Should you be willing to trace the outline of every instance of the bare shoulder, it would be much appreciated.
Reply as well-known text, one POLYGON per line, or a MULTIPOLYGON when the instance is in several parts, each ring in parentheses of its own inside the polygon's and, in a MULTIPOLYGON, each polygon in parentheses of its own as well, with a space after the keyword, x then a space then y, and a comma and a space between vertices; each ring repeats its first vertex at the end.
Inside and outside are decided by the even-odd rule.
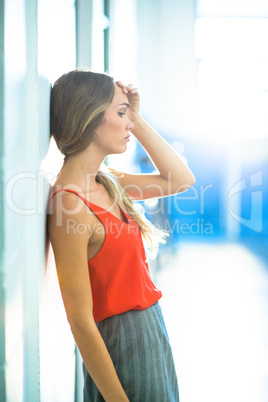
POLYGON ((79 230, 79 240, 85 240, 82 242, 88 242, 92 233, 92 227, 95 221, 93 213, 83 200, 75 194, 67 191, 60 191, 54 194, 49 203, 48 208, 48 230, 51 241, 57 243, 62 240, 66 241, 67 240, 66 236, 68 235, 68 241, 73 236, 70 228, 77 227, 79 224, 81 229, 83 225, 83 230, 79 230))
POLYGON ((51 193, 53 196, 50 200, 49 204, 50 208, 49 207, 49 212, 53 213, 58 212, 63 209, 65 213, 70 213, 70 214, 83 210, 83 207, 87 207, 86 206, 82 199, 76 194, 70 191, 62 190, 58 191, 54 193, 52 189, 51 193))

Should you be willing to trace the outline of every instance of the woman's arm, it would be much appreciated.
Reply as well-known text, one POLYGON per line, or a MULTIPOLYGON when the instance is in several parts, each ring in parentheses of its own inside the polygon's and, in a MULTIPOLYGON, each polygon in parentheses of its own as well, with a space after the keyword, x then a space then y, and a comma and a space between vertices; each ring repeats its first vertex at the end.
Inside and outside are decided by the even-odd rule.
POLYGON ((118 83, 122 90, 128 97, 129 103, 128 117, 134 123, 134 127, 131 131, 146 151, 151 159, 159 174, 129 174, 125 173, 118 177, 119 182, 126 190, 133 199, 143 199, 166 196, 178 193, 186 190, 195 183, 195 178, 188 166, 184 163, 182 159, 170 145, 141 117, 139 112, 140 104, 140 98, 136 89, 133 89, 129 86, 125 87, 122 83, 118 83))
MULTIPOLYGON (((68 320, 75 340, 88 371, 96 385, 106 401, 116 402, 119 401, 129 401, 119 380, 109 353, 99 332, 95 324, 93 316, 93 307, 92 296, 87 259, 87 250, 90 231, 93 227, 92 215, 88 213, 88 209, 83 202, 74 195, 69 193, 64 193, 61 200, 61 206, 57 206, 55 202, 53 204, 53 212, 49 217, 49 234, 53 249, 56 263, 57 273, 63 300, 68 320), (75 230, 78 226, 81 230, 75 230)), ((55 201, 56 195, 55 195, 51 202, 55 201)))

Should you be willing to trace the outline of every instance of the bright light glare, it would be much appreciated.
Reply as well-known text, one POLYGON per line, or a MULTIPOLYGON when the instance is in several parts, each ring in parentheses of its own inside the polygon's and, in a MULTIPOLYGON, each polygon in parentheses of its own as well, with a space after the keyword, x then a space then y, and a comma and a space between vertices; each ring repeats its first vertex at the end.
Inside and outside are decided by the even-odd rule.
POLYGON ((137 84, 137 23, 136 19, 137 17, 136 13, 137 1, 133 0, 115 0, 110 2, 111 14, 111 19, 113 22, 110 27, 110 73, 116 80, 120 80, 128 84, 128 83, 137 84))
POLYGON ((200 134, 220 138, 238 139, 249 138, 257 139, 264 138, 268 135, 268 120, 267 116, 268 106, 268 94, 252 92, 244 93, 239 94, 232 90, 219 92, 221 91, 207 89, 206 91, 201 92, 196 96, 195 105, 195 129, 200 134))
POLYGON ((75 9, 73 1, 45 0, 41 0, 38 4, 38 66, 39 74, 45 76, 53 83, 61 75, 75 68, 75 55, 76 51, 75 38, 75 9))
POLYGON ((268 376, 268 354, 267 341, 268 321, 267 317, 268 299, 268 277, 264 264, 244 247, 236 244, 223 245, 189 244, 180 245, 178 253, 165 264, 165 268, 157 277, 157 284, 163 292, 162 306, 173 349, 175 362, 177 368, 181 399, 185 402, 241 402, 266 402, 267 394, 265 388, 268 376))
POLYGON ((226 17, 230 16, 231 17, 237 16, 250 17, 267 17, 268 13, 268 2, 265 0, 256 0, 252 1, 248 0, 236 0, 226 1, 204 0, 197 0, 197 7, 196 9, 197 15, 212 16, 216 16, 218 15, 226 17))
POLYGON ((268 29, 268 18, 200 18, 196 20, 195 31, 195 49, 196 57, 201 60, 231 58, 235 60, 243 58, 249 60, 268 60, 268 49, 267 45, 268 29))
POLYGON ((231 90, 240 93, 246 93, 249 91, 263 91, 268 90, 268 61, 244 60, 237 60, 233 61, 228 59, 229 60, 209 61, 203 61, 199 63, 198 70, 198 87, 200 91, 213 90, 216 92, 222 91, 227 92, 231 90))
POLYGON ((104 32, 103 30, 108 27, 109 21, 104 14, 104 2, 101 0, 94 0, 93 3, 93 7, 92 30, 92 63, 91 70, 98 72, 104 72, 104 32))
POLYGON ((266 38, 268 37, 268 19, 262 18, 200 18, 196 20, 195 41, 195 50, 197 58, 201 60, 198 67, 198 92, 195 99, 194 126, 197 133, 219 139, 251 139, 266 138, 268 134, 268 77, 267 73, 268 63, 268 50, 266 38))

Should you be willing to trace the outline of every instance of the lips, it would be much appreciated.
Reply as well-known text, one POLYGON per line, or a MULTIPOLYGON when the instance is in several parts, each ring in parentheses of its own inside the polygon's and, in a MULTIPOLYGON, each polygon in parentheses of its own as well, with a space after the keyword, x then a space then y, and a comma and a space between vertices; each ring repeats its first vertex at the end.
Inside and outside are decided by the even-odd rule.
POLYGON ((129 134, 126 138, 125 136, 125 139, 129 139, 130 137, 130 136, 129 134))

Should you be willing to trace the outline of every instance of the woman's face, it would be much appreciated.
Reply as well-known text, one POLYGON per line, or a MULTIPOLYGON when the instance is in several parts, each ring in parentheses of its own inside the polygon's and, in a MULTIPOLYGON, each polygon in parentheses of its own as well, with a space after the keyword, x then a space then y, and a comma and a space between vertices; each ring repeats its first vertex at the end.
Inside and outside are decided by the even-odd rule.
POLYGON ((98 142, 97 144, 106 154, 123 153, 127 148, 127 144, 130 135, 129 130, 133 129, 134 125, 128 118, 128 109, 129 105, 127 97, 122 91, 122 89, 115 83, 115 91, 113 100, 111 104, 105 112, 104 116, 104 120, 101 126, 100 125, 96 131, 96 134, 98 138, 98 142))

